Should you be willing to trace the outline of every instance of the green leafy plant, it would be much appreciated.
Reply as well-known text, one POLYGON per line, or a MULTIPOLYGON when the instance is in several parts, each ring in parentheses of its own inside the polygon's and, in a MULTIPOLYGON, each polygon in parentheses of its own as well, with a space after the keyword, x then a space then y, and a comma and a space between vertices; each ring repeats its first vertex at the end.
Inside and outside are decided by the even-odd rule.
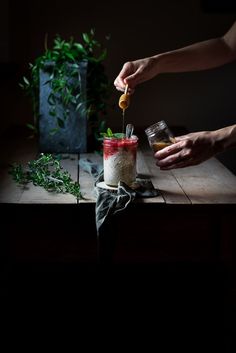
POLYGON ((44 54, 36 58, 35 62, 29 64, 29 77, 24 76, 20 85, 21 87, 31 99, 33 112, 33 123, 27 126, 36 133, 38 129, 39 111, 39 82, 40 70, 49 70, 50 78, 46 83, 50 85, 51 93, 48 98, 48 102, 50 106, 49 114, 57 121, 57 127, 50 133, 55 133, 65 126, 65 122, 69 114, 69 109, 71 105, 78 111, 83 108, 86 111, 91 132, 96 138, 103 129, 106 121, 107 108, 111 90, 111 85, 106 74, 103 62, 107 55, 107 51, 95 38, 95 32, 92 28, 89 33, 82 33, 82 43, 76 42, 72 37, 68 42, 59 36, 54 39, 52 48, 48 49, 47 36, 45 40, 45 50, 44 54), (80 82, 74 78, 78 75, 79 65, 80 61, 87 61, 88 65, 87 71, 86 94, 86 100, 84 104, 79 87, 80 82), (58 113, 58 107, 60 104, 63 108, 63 119, 58 113), (48 63, 54 63, 47 66, 48 63))
POLYGON ((78 182, 74 182, 71 177, 68 171, 63 171, 59 159, 50 154, 40 154, 40 157, 38 159, 28 162, 27 168, 23 168, 23 166, 19 164, 12 165, 9 172, 12 176, 13 180, 19 184, 24 185, 24 186, 31 182, 36 186, 41 186, 46 190, 50 192, 63 193, 69 193, 73 195, 78 198, 81 198, 80 186, 78 182))

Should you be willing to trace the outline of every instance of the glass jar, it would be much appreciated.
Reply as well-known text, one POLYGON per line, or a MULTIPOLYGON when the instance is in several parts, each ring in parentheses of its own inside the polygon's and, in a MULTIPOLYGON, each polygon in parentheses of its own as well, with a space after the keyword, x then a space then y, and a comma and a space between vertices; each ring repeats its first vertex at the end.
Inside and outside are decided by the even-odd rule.
POLYGON ((104 172, 104 181, 106 185, 116 187, 117 187, 120 180, 125 183, 130 187, 136 179, 136 159, 138 142, 138 138, 134 135, 129 138, 123 138, 105 137, 103 141, 103 150, 104 172))
POLYGON ((149 144, 155 153, 156 152, 174 143, 175 141, 173 133, 171 132, 166 123, 164 120, 162 120, 152 125, 145 130, 149 143, 149 144))

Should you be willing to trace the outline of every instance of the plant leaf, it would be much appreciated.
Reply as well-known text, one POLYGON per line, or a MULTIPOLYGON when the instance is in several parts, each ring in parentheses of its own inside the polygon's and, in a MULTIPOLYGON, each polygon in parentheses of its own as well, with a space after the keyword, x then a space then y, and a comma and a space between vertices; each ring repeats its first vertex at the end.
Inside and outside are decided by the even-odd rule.
POLYGON ((75 110, 77 111, 81 108, 82 108, 84 103, 82 102, 81 102, 76 106, 75 110))
POLYGON ((51 116, 55 117, 56 115, 56 111, 54 110, 50 110, 49 113, 51 116))
POLYGON ((67 52, 66 52, 65 55, 70 59, 73 61, 76 59, 74 57, 71 53, 67 52))
POLYGON ((97 61, 100 62, 104 60, 107 56, 107 49, 104 49, 104 50, 101 55, 97 58, 97 61))
POLYGON ((82 35, 85 42, 85 43, 89 44, 90 43, 90 39, 88 34, 87 33, 83 33, 82 35))
POLYGON ((59 127, 61 128, 65 128, 65 124, 64 120, 58 117, 57 118, 57 122, 59 127))
POLYGON ((29 86, 30 84, 28 80, 25 76, 23 76, 23 80, 25 83, 25 84, 29 86))
POLYGON ((112 135, 116 138, 120 139, 125 138, 125 134, 123 133, 115 133, 112 135))
POLYGON ((50 130, 50 135, 52 136, 56 134, 59 130, 59 128, 55 128, 50 130))
POLYGON ((113 135, 112 131, 109 127, 107 130, 107 135, 108 137, 112 137, 113 135))
POLYGON ((36 127, 29 123, 25 125, 30 129, 34 131, 36 131, 36 127))
POLYGON ((85 48, 84 48, 82 44, 78 43, 74 43, 74 47, 80 52, 84 54, 86 54, 87 53, 85 48))

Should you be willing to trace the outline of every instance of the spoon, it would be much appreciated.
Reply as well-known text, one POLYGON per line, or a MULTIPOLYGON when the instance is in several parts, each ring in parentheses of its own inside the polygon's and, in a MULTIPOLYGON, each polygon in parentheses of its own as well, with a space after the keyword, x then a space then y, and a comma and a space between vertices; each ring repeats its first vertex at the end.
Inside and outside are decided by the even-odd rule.
POLYGON ((126 138, 130 138, 131 137, 133 133, 134 127, 132 124, 127 124, 126 129, 126 138))

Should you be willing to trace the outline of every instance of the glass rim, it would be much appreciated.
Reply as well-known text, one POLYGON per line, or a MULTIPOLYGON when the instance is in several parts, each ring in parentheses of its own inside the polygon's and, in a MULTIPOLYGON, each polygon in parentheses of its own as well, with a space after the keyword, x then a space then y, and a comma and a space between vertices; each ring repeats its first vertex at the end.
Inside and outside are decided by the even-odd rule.
POLYGON ((157 127, 161 127, 161 126, 165 128, 168 128, 169 129, 165 121, 164 120, 160 120, 162 121, 159 121, 151 125, 144 130, 147 135, 147 131, 148 132, 156 128, 157 127))
POLYGON ((132 135, 132 136, 128 138, 128 137, 125 136, 123 137, 118 138, 120 137, 113 137, 115 136, 110 137, 106 136, 102 139, 104 140, 109 140, 107 141, 113 140, 117 140, 121 141, 122 140, 126 140, 131 141, 129 140, 138 141, 139 139, 136 135, 132 135))

